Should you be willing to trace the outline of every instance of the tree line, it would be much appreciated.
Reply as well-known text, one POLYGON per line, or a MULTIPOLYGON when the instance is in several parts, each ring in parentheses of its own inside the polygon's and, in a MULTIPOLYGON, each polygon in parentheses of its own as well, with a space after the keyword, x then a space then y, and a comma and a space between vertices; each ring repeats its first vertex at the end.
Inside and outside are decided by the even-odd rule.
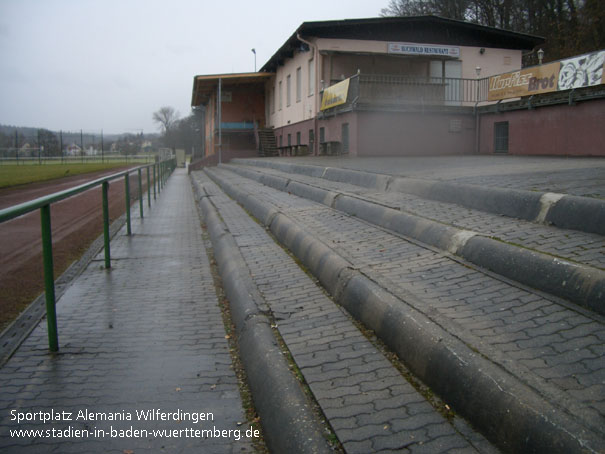
POLYGON ((157 135, 132 134, 128 133, 118 135, 114 134, 108 135, 73 132, 56 132, 42 128, 27 128, 0 126, 0 156, 11 156, 19 149, 22 153, 25 148, 35 150, 36 156, 40 149, 40 155, 47 157, 59 157, 65 154, 68 147, 73 144, 84 149, 92 148, 97 151, 101 149, 106 152, 114 151, 126 155, 134 155, 140 153, 144 144, 151 144, 151 148, 158 148, 160 144, 157 135))
MULTIPOLYGON (((390 0, 388 6, 381 11, 381 16, 402 16, 437 15, 446 18, 468 21, 479 24, 543 37, 546 41, 542 47, 545 52, 544 62, 557 60, 605 48, 605 0, 390 0)), ((524 64, 528 65, 537 63, 537 55, 531 54, 524 57, 524 64)))

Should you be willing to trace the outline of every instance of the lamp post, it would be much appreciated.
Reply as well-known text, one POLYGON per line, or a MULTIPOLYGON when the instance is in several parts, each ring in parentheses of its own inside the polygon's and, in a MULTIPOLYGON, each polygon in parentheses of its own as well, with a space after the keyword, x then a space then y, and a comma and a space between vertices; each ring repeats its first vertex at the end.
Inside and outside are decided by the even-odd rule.
POLYGON ((252 48, 251 50, 254 55, 254 72, 256 72, 256 52, 255 48, 252 48))
POLYGON ((542 65, 543 58, 545 53, 543 49, 540 48, 537 52, 538 57, 539 65, 542 65))

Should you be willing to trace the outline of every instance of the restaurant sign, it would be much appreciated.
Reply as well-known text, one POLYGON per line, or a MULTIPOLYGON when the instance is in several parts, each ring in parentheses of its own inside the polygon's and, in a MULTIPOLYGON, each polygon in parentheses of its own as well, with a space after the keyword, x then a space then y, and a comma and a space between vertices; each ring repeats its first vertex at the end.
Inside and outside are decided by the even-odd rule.
POLYGON ((388 43, 388 53, 391 54, 410 55, 452 57, 456 58, 460 57, 460 47, 427 44, 411 43, 388 43))
POLYGON ((595 52, 517 71, 489 77, 488 101, 495 101, 543 93, 552 92, 597 85, 604 84, 605 50, 595 52))

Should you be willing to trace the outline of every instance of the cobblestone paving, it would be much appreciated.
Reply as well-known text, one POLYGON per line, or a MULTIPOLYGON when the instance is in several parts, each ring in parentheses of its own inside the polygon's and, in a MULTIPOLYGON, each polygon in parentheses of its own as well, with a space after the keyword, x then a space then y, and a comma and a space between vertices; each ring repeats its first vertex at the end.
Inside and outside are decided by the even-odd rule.
POLYGON ((577 308, 569 308, 543 295, 485 273, 433 250, 412 243, 396 235, 313 202, 272 189, 223 170, 219 174, 275 206, 381 285, 404 299, 406 294, 413 293, 422 303, 418 309, 467 344, 521 379, 552 403, 561 407, 598 433, 603 434, 605 426, 605 329, 602 317, 577 308))
POLYGON ((605 158, 569 158, 534 156, 467 156, 384 157, 318 157, 272 158, 285 162, 323 166, 333 166, 393 175, 451 181, 500 187, 507 187, 535 191, 555 192, 583 196, 605 198, 605 158))
POLYGON ((463 229, 475 231, 487 236, 495 237, 507 242, 599 268, 605 270, 605 238, 600 235, 558 228, 492 214, 462 207, 454 204, 438 202, 398 192, 381 193, 356 186, 302 175, 285 173, 272 169, 256 167, 257 170, 330 190, 350 193, 374 202, 463 229))
POLYGON ((456 182, 517 189, 521 188, 528 190, 544 192, 555 192, 588 197, 605 198, 605 168, 601 167, 594 168, 572 169, 561 171, 542 171, 527 173, 522 175, 516 174, 467 177, 452 179, 456 182))
POLYGON ((187 175, 182 171, 176 171, 150 210, 146 208, 145 219, 136 220, 138 210, 133 210, 133 237, 127 237, 124 228, 112 243, 112 271, 102 269, 102 255, 96 258, 57 303, 60 353, 48 354, 46 324, 44 320, 0 371, 0 451, 4 453, 81 453, 86 452, 119 453, 207 453, 254 452, 251 442, 243 436, 238 442, 234 431, 227 437, 186 437, 185 429, 245 430, 246 426, 236 377, 232 369, 229 350, 204 247, 199 219, 187 175), (197 422, 184 418, 179 422, 170 420, 137 421, 137 411, 160 409, 164 412, 212 413, 213 420, 197 422), (68 438, 48 438, 42 435, 21 438, 11 437, 9 431, 15 429, 65 430, 70 429, 88 431, 68 438), (13 421, 12 410, 31 416, 38 412, 73 412, 71 421, 13 421), (179 429, 180 435, 129 437, 112 436, 111 429, 126 430, 132 427, 136 430, 179 429), (100 414, 97 418, 76 419, 79 411, 100 414), (110 415, 116 413, 125 420, 112 420, 110 415), (95 436, 95 430, 104 430, 104 436, 95 436))
POLYGON ((229 199, 202 173, 196 172, 193 177, 203 183, 237 243, 257 285, 272 311, 280 333, 305 379, 347 453, 391 452, 430 453, 496 452, 484 439, 470 430, 465 423, 457 419, 456 429, 450 424, 404 379, 400 373, 360 332, 341 308, 333 303, 322 291, 274 241, 271 237, 234 202, 229 199), (464 432, 466 436, 461 436, 457 429, 464 432))

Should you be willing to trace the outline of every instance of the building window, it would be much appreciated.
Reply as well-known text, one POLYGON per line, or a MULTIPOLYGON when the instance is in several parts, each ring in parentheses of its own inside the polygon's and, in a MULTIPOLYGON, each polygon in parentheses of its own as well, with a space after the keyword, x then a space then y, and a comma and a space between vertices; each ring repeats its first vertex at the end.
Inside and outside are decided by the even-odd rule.
POLYGON ((342 149, 342 153, 349 153, 349 124, 347 123, 343 123, 341 127, 341 135, 342 149))
POLYGON ((301 132, 297 132, 296 135, 296 145, 300 145, 301 143, 301 132))
POLYGON ((301 71, 302 73, 301 67, 298 67, 296 71, 296 102, 300 102, 301 101, 302 93, 302 88, 301 71))
POLYGON ((287 137, 287 146, 291 146, 292 145, 291 142, 291 134, 288 134, 287 137))
POLYGON ((287 76, 286 93, 286 106, 290 106, 291 104, 291 76, 289 75, 287 76))
POLYGON ((279 137, 279 147, 282 147, 283 145, 283 137, 281 134, 279 137))
POLYGON ((313 95, 315 90, 315 68, 314 59, 310 59, 309 61, 308 70, 308 78, 309 96, 313 95))
POLYGON ((278 108, 281 112, 282 108, 282 81, 279 81, 278 86, 278 108))
POLYGON ((325 129, 324 127, 320 127, 319 136, 320 143, 324 143, 325 141, 325 129))
POLYGON ((494 125, 494 153, 508 153, 509 145, 509 122, 495 122, 494 125))

